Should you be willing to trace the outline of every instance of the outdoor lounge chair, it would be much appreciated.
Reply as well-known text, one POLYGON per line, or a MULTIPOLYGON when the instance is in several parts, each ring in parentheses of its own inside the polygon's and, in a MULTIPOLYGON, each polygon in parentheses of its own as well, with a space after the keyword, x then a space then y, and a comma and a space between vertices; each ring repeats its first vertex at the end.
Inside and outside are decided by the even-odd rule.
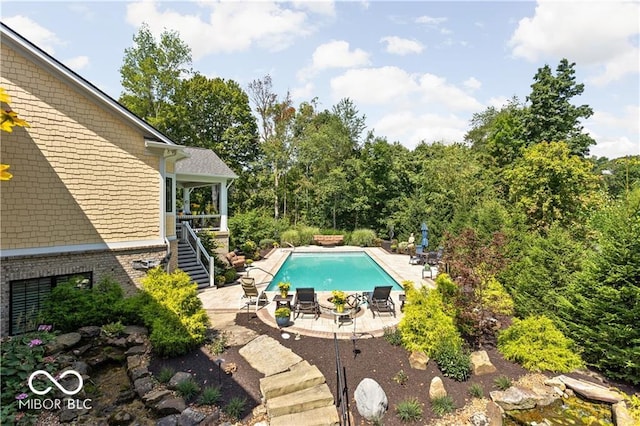
POLYGON ((249 306, 254 303, 253 299, 255 299, 256 312, 259 308, 260 301, 264 302, 269 303, 268 298, 264 290, 260 291, 257 287, 255 282, 255 278, 251 277, 241 277, 241 283, 244 293, 242 299, 246 298, 250 299, 246 303, 248 313, 249 311, 249 306))
POLYGON ((294 319, 298 317, 301 314, 314 314, 316 320, 320 315, 320 309, 319 304, 317 300, 317 295, 314 288, 297 288, 295 297, 294 302, 293 310, 295 313, 294 319))
POLYGON ((367 299, 369 308, 372 312, 373 317, 375 318, 375 312, 376 310, 380 316, 380 312, 388 312, 392 313, 394 317, 396 316, 395 305, 390 295, 392 287, 390 286, 376 286, 372 292, 367 294, 367 299))

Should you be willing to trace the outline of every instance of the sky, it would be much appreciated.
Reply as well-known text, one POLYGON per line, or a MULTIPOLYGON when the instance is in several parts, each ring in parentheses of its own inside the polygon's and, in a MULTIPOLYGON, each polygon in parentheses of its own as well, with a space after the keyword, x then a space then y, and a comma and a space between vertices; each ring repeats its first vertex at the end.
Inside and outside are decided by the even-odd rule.
POLYGON ((446 1, 301 1, 283 2, 261 1, 41 1, 2 1, 1 20, 6 24, 117 100, 122 92, 119 72, 125 52, 143 22, 157 38, 165 30, 175 30, 192 51, 192 68, 205 76, 234 80, 246 90, 250 82, 270 74, 274 90, 282 99, 289 91, 295 105, 316 98, 320 108, 329 110, 343 98, 350 98, 374 135, 414 148, 419 142, 462 142, 474 113, 479 113, 491 106, 499 108, 514 96, 525 102, 537 70, 547 64, 554 70, 563 57, 576 64, 576 82, 585 84, 584 94, 571 100, 575 105, 589 104, 595 113, 581 124, 597 142, 589 154, 611 158, 640 154, 640 1, 548 1, 526 2, 446 1))

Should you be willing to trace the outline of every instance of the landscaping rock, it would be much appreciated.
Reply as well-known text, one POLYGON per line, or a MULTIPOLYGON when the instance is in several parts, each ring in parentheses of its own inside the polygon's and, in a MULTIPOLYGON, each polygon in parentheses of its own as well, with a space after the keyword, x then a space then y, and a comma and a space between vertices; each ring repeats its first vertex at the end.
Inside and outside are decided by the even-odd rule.
POLYGON ((178 372, 174 374, 174 375, 169 381, 167 385, 168 388, 174 390, 176 389, 178 384, 186 380, 190 380, 193 376, 189 373, 185 372, 178 372))
POLYGON ((130 370, 137 368, 143 365, 143 359, 141 356, 137 355, 127 356, 127 369, 130 370))
POLYGON ((83 376, 88 374, 89 369, 89 365, 86 363, 82 361, 75 361, 71 366, 72 369, 76 371, 83 376))
POLYGON ((484 351, 480 351, 472 352, 470 356, 472 367, 473 374, 476 375, 490 374, 496 372, 496 368, 491 362, 487 352, 483 350, 484 351))
POLYGON ((125 338, 127 339, 125 340, 127 348, 128 347, 139 346, 144 344, 145 340, 145 335, 143 335, 139 333, 134 333, 125 338))
POLYGON ((129 402, 133 401, 136 397, 135 393, 132 389, 121 390, 117 397, 115 403, 116 405, 129 403, 129 402))
POLYGON ((133 346, 128 349, 125 353, 125 355, 141 355, 147 352, 147 350, 146 346, 142 345, 136 345, 138 346, 133 346))
POLYGON ((156 404, 154 408, 160 415, 179 414, 186 409, 186 404, 182 398, 174 397, 168 397, 163 399, 158 403, 156 404))
POLYGON ((503 426, 503 412, 502 408, 493 401, 489 401, 486 406, 487 414, 489 421, 489 426, 503 426))
POLYGON ((610 390, 603 386, 593 383, 575 379, 562 375, 556 377, 560 380, 569 388, 573 390, 576 393, 588 399, 596 401, 606 402, 612 404, 614 404, 623 400, 623 396, 617 392, 610 390))
POLYGON ((178 426, 194 426, 199 424, 205 419, 206 415, 193 409, 189 407, 184 410, 181 414, 178 420, 178 426))
POLYGON ((533 408, 537 405, 538 395, 531 390, 515 386, 513 386, 504 391, 494 391, 490 392, 491 399, 503 409, 506 411, 517 410, 524 410, 533 408))
POLYGON ((46 352, 50 354, 54 354, 64 350, 70 349, 79 343, 82 337, 79 332, 71 332, 73 333, 68 333, 57 336, 54 341, 47 345, 46 352))
POLYGON ((375 381, 369 378, 364 378, 358 385, 354 394, 354 401, 355 399, 357 409, 361 416, 368 420, 372 420, 382 418, 388 407, 388 399, 382 387, 375 381))
POLYGON ((555 378, 551 378, 544 381, 544 384, 551 387, 556 387, 563 391, 566 389, 566 385, 557 377, 553 377, 555 378))
POLYGON ((490 422, 489 423, 489 419, 485 413, 480 412, 476 412, 469 418, 469 422, 474 426, 489 426, 490 422))
POLYGON ((152 377, 144 377, 134 381, 134 388, 139 397, 143 398, 142 397, 153 389, 155 382, 152 377))
POLYGON ((152 390, 146 394, 142 396, 142 400, 144 401, 146 405, 154 405, 166 396, 172 393, 166 389, 155 389, 157 390, 152 390))
POLYGON ((132 381, 134 381, 140 378, 149 376, 151 374, 150 373, 147 367, 141 367, 143 366, 139 367, 129 370, 129 377, 130 375, 132 381))
POLYGON ((134 334, 139 334, 143 336, 148 336, 148 331, 145 327, 132 325, 130 325, 125 327, 123 333, 128 336, 134 334))
POLYGON ((164 417, 163 417, 156 422, 156 426, 178 426, 178 420, 180 416, 176 414, 175 414, 164 417))
POLYGON ((624 401, 622 401, 612 405, 612 416, 615 426, 633 426, 637 424, 630 414, 624 401))
POLYGON ((84 338, 94 338, 100 336, 101 332, 101 327, 97 326, 85 326, 87 327, 82 327, 78 329, 78 333, 84 338))
POLYGON ((432 401, 437 398, 447 396, 447 393, 441 378, 436 375, 431 381, 429 392, 429 397, 432 401))
POLYGON ((109 425, 118 426, 123 426, 130 425, 132 421, 136 418, 131 414, 125 410, 121 410, 114 413, 109 416, 108 421, 109 425))
POLYGON ((429 357, 422 351, 413 351, 409 358, 410 367, 414 369, 425 370, 427 369, 427 365, 429 361, 429 357))

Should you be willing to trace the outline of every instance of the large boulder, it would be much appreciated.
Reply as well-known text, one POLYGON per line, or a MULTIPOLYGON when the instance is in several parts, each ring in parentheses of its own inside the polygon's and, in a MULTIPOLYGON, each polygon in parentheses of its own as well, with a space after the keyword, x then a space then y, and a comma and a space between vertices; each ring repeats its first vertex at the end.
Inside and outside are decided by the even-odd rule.
POLYGON ((492 401, 488 401, 486 408, 487 414, 489 421, 489 426, 503 426, 503 412, 502 408, 492 401))
POLYGON ((597 384, 576 379, 575 379, 562 375, 556 377, 566 385, 566 387, 571 389, 576 393, 585 398, 595 401, 606 402, 612 404, 614 404, 623 400, 623 396, 619 393, 597 384))
POLYGON ((447 393, 445 389, 441 377, 435 376, 431 381, 429 392, 429 398, 433 401, 434 399, 447 396, 447 393))
POLYGON ((388 399, 383 389, 377 382, 370 378, 364 378, 358 385, 354 394, 354 401, 355 399, 357 409, 361 416, 370 421, 382 418, 388 407, 388 399))
POLYGON ((470 358, 472 365, 472 370, 474 375, 478 375, 489 374, 493 373, 497 371, 495 366, 491 362, 487 352, 483 350, 484 351, 478 351, 471 353, 470 358))
POLYGON ((429 361, 429 357, 422 351, 413 351, 409 358, 409 362, 410 366, 414 369, 425 370, 427 369, 427 365, 429 361))
POLYGON ((190 380, 193 378, 192 374, 185 372, 178 372, 174 374, 174 375, 169 381, 166 387, 173 390, 177 389, 178 384, 184 381, 190 380))
POLYGON ((612 405, 612 415, 614 422, 615 426, 633 426, 637 424, 630 414, 624 401, 622 401, 612 405))
POLYGON ((537 405, 538 395, 532 391, 528 389, 516 386, 513 386, 504 391, 494 391, 490 392, 491 399, 506 411, 517 410, 525 410, 534 408, 537 405))

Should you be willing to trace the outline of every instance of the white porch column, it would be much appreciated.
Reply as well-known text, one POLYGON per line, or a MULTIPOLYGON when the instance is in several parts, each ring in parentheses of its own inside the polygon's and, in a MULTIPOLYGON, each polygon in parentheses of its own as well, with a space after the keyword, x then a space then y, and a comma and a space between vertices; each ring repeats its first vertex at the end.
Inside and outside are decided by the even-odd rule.
POLYGON ((219 204, 220 224, 220 231, 228 231, 228 226, 227 221, 228 217, 227 194, 227 182, 225 181, 220 184, 219 204))
POLYGON ((191 214, 190 207, 190 194, 192 190, 191 188, 183 188, 183 210, 184 214, 191 214))

